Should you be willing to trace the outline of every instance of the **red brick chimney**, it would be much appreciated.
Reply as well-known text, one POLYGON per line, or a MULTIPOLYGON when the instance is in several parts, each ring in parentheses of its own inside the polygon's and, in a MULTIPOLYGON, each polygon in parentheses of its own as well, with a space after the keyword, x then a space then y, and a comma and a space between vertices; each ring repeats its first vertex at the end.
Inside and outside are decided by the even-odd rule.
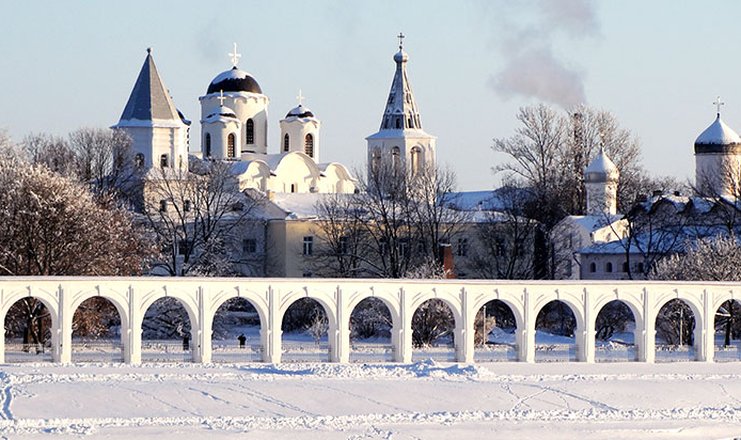
POLYGON ((454 269, 454 262, 453 257, 452 248, 451 244, 440 244, 438 248, 438 261, 442 264, 446 279, 455 279, 456 277, 454 269))

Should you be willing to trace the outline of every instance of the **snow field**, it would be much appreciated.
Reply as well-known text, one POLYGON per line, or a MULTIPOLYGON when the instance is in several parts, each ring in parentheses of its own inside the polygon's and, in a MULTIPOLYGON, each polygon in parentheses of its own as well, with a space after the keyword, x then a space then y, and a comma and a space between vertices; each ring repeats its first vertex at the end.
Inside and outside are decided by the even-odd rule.
POLYGON ((108 364, 81 364, 63 365, 33 364, 4 366, 0 375, 0 435, 10 438, 64 438, 86 436, 97 438, 146 438, 173 439, 188 435, 200 438, 241 434, 247 438, 281 438, 406 439, 481 438, 496 433, 521 438, 539 437, 546 428, 559 438, 588 435, 592 438, 682 438, 726 438, 741 435, 741 375, 736 364, 689 363, 656 365, 616 363, 594 365, 561 363, 464 365, 427 361, 407 365, 387 364, 208 364, 146 364, 139 366, 108 364))

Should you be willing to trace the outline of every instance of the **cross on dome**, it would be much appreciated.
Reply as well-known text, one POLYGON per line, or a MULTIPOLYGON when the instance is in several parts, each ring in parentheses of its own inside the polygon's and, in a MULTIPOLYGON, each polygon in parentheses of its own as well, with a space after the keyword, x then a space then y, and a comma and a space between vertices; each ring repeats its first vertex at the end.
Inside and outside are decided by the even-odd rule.
POLYGON ((303 100, 307 99, 306 98, 306 97, 302 95, 302 91, 303 90, 299 89, 298 95, 296 98, 298 101, 300 107, 303 103, 303 100))
POLYGON ((237 44, 235 41, 233 44, 233 52, 228 53, 229 56, 234 67, 237 67, 239 60, 240 59, 242 55, 238 53, 237 48, 237 44))
POLYGON ((399 49, 402 49, 403 47, 403 40, 405 37, 405 36, 401 31, 397 37, 399 40, 399 49))
POLYGON ((220 90, 220 96, 217 98, 220 102, 220 106, 224 107, 223 106, 224 104, 224 100, 228 99, 224 96, 223 91, 224 90, 220 90))
POLYGON ((719 117, 720 113, 721 106, 725 105, 725 102, 721 101, 721 97, 719 96, 717 96, 716 101, 713 102, 717 109, 717 113, 719 117))

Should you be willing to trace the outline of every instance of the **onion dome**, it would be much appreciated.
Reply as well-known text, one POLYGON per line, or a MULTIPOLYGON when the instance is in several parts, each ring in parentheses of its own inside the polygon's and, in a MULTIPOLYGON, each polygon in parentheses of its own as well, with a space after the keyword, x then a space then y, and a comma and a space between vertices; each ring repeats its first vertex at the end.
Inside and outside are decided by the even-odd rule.
POLYGON ((725 146, 732 146, 737 144, 741 144, 741 139, 737 133, 723 122, 718 112, 714 122, 699 135, 695 141, 695 153, 712 152, 719 152, 725 146))
POLYGON ((233 110, 228 107, 224 106, 220 106, 216 111, 210 114, 205 118, 204 122, 210 122, 221 119, 229 119, 238 120, 236 114, 233 110))
POLYGON ((599 182, 616 181, 619 176, 619 170, 612 160, 606 154, 603 147, 600 147, 598 154, 586 168, 584 172, 586 182, 599 182))
POLYGON ((313 112, 309 109, 300 104, 298 106, 292 109, 286 114, 286 118, 293 117, 299 118, 303 118, 314 117, 313 112))
POLYGON ((207 94, 216 93, 220 91, 227 92, 242 92, 262 94, 262 90, 256 80, 248 73, 235 67, 222 73, 215 77, 209 85, 207 90, 207 94))
POLYGON ((398 52, 393 57, 394 61, 398 63, 407 62, 409 58, 408 54, 401 48, 400 48, 398 52))

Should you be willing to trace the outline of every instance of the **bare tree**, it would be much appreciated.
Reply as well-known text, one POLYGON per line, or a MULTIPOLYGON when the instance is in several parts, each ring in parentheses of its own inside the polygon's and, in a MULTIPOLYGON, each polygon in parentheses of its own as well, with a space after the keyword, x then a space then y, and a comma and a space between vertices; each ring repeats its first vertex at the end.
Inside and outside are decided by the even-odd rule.
POLYGON ((253 192, 249 196, 239 190, 229 162, 207 162, 202 173, 191 172, 183 169, 166 168, 154 170, 144 182, 145 199, 143 214, 146 224, 162 250, 161 258, 155 266, 174 276, 193 274, 207 276, 236 274, 235 264, 240 261, 233 255, 237 252, 233 247, 238 241, 235 233, 252 219, 252 215, 262 200, 261 196, 253 192))

